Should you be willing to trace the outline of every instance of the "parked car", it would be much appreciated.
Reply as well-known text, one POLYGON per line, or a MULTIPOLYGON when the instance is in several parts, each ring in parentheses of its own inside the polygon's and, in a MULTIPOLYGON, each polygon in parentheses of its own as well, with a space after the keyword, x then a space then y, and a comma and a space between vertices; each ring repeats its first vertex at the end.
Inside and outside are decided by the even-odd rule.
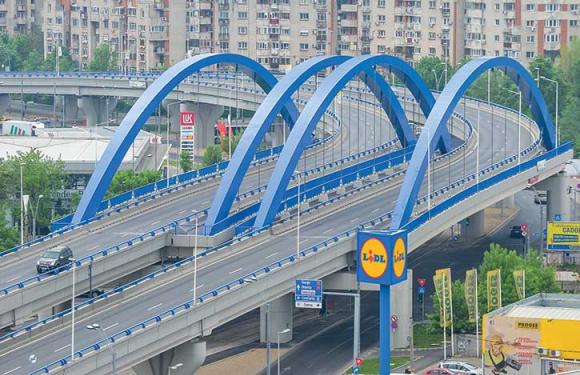
POLYGON ((430 368, 432 369, 427 369, 425 370, 423 375, 454 375, 451 371, 444 368, 430 368))
POLYGON ((73 255, 72 250, 67 246, 56 246, 45 251, 41 258, 37 261, 36 268, 38 273, 42 273, 50 271, 65 265, 71 263, 73 255))
POLYGON ((545 192, 539 192, 535 195, 534 196, 534 201, 536 204, 540 204, 544 205, 547 204, 547 193, 545 192))
POLYGON ((510 233, 510 237, 515 238, 523 238, 521 226, 519 225, 516 226, 512 226, 510 233))
POLYGON ((483 375, 482 369, 465 362, 453 361, 440 362, 439 367, 445 369, 446 369, 454 374, 483 375))

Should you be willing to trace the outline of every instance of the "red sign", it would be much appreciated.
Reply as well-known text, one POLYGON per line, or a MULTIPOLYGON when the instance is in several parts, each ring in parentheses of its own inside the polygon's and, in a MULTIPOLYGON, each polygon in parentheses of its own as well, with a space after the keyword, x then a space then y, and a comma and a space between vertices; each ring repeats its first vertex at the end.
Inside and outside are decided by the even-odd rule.
POLYGON ((424 287, 426 284, 427 280, 424 278, 418 278, 417 281, 418 285, 422 287, 424 287))
POLYGON ((523 231, 527 231, 528 227, 528 225, 524 223, 525 224, 521 224, 521 230, 523 231))
POLYGON ((180 112, 180 122, 182 126, 193 126, 195 122, 195 113, 193 112, 180 112))
POLYGON ((539 181, 539 176, 535 176, 528 179, 528 185, 533 185, 539 181))
POLYGON ((355 358, 355 363, 356 367, 360 367, 364 361, 362 358, 358 357, 355 358))

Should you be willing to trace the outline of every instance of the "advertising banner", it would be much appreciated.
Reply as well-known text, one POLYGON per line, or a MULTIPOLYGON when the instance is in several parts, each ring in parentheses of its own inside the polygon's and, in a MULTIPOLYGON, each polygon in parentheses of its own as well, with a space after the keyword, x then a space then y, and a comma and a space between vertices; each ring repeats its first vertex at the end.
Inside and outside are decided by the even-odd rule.
POLYGON ((468 318, 469 322, 476 322, 476 307, 477 299, 476 295, 477 287, 477 269, 466 270, 465 286, 464 284, 465 296, 466 303, 468 310, 468 318))
POLYGON ((537 348, 540 342, 540 321, 537 319, 524 319, 501 316, 490 317, 486 316, 484 320, 484 344, 483 348, 484 356, 485 374, 540 374, 540 369, 541 363, 537 348))
MULTIPOLYGON (((452 269, 448 268, 436 270, 434 281, 437 276, 441 278, 437 280, 440 284, 441 294, 439 301, 444 301, 445 311, 445 327, 451 327, 453 320, 452 295, 451 278, 451 270, 452 269)), ((440 313, 443 315, 443 312, 440 313)))
POLYGON ((556 221, 547 223, 547 246, 548 250, 580 250, 580 222, 566 222, 556 221))
POLYGON ((515 270, 517 271, 513 271, 514 280, 515 282, 515 286, 518 297, 518 299, 524 299, 525 297, 525 270, 515 270))
POLYGON ((487 272, 487 293, 488 311, 492 311, 501 307, 502 307, 501 282, 501 274, 500 269, 496 269, 487 272))

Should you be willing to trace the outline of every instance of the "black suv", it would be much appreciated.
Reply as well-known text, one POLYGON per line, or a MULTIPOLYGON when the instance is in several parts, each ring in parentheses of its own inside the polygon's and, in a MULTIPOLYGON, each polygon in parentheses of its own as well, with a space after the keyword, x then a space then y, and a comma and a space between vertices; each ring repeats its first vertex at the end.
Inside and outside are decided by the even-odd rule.
POLYGON ((515 238, 523 238, 522 230, 520 225, 518 225, 512 227, 510 233, 510 237, 515 238))
POLYGON ((46 250, 39 260, 37 261, 36 268, 38 273, 42 273, 53 270, 67 264, 71 263, 73 255, 72 250, 67 246, 57 246, 50 249, 46 250))

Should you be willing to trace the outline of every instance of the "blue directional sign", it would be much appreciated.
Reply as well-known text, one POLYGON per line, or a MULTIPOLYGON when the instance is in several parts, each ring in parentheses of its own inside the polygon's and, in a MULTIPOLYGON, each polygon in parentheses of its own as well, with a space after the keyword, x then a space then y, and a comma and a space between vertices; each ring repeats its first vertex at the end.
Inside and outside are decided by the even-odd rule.
POLYGON ((425 294, 426 290, 425 292, 425 287, 418 287, 418 294, 425 294))
POLYGON ((323 289, 321 280, 297 279, 295 286, 295 306, 298 308, 313 308, 318 309, 322 308, 323 289))
POLYGON ((562 219, 561 214, 555 214, 554 216, 554 220, 557 221, 561 221, 562 219))

